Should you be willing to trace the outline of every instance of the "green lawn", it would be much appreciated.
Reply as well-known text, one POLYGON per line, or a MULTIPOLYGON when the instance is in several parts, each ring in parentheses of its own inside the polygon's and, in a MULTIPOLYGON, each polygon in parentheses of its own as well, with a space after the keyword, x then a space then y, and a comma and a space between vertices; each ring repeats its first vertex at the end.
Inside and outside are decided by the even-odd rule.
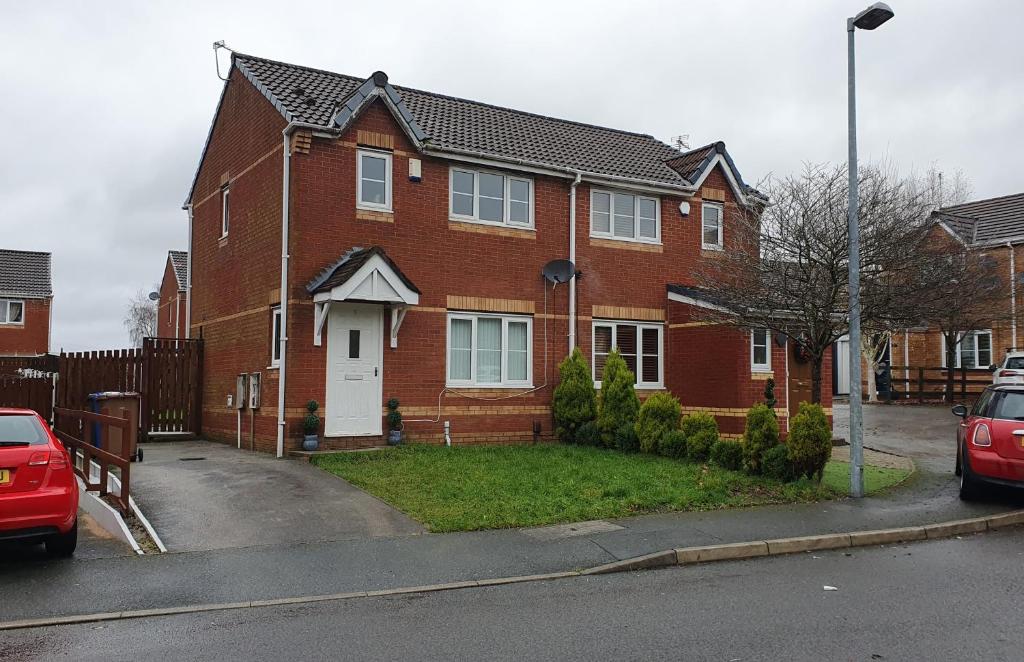
MULTIPOLYGON (((319 466, 376 495, 438 532, 531 526, 679 510, 707 510, 725 507, 812 501, 833 498, 846 492, 841 466, 828 466, 822 486, 806 480, 785 484, 722 469, 655 456, 562 445, 474 447, 446 447, 413 445, 373 452, 324 455, 313 460, 319 466)), ((867 483, 875 489, 900 481, 907 473, 867 468, 867 483)))
MULTIPOLYGON (((886 489, 902 482, 909 476, 909 472, 901 469, 897 469, 867 466, 864 473, 865 493, 870 494, 886 489)), ((833 461, 827 464, 823 477, 823 485, 840 494, 847 494, 850 488, 849 462, 833 461)))

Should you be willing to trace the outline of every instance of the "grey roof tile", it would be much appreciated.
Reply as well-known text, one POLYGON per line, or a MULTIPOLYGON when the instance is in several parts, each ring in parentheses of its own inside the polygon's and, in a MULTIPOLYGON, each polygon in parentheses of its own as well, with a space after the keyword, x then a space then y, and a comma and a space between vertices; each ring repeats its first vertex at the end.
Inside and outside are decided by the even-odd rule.
POLYGON ((380 255, 406 286, 420 295, 420 291, 413 283, 390 258, 380 246, 373 246, 368 248, 354 247, 348 251, 339 259, 320 272, 317 277, 310 281, 306 287, 308 293, 313 294, 321 292, 327 292, 337 286, 346 283, 373 255, 380 255))
POLYGON ((44 298, 52 296, 51 265, 51 253, 0 249, 0 296, 32 298, 44 298))
POLYGON ((1024 193, 995 197, 942 208, 935 212, 935 217, 948 225, 967 243, 985 244, 994 242, 1024 239, 1024 193))
POLYGON ((168 256, 172 264, 175 274, 179 290, 185 290, 187 285, 188 252, 184 251, 178 251, 172 250, 168 252, 168 256))

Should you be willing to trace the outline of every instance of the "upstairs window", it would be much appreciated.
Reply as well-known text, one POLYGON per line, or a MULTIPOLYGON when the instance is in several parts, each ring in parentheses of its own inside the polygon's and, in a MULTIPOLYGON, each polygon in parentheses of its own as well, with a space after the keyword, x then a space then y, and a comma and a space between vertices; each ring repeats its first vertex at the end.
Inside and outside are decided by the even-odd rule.
POLYGON ((523 227, 533 227, 533 191, 532 180, 484 171, 478 171, 461 168, 451 168, 450 173, 450 215, 453 219, 523 227))
POLYGON ((599 388, 603 377, 604 367, 609 353, 616 347, 635 378, 635 384, 640 388, 658 388, 662 387, 663 355, 663 325, 641 323, 598 321, 593 324, 592 360, 595 383, 599 388))
POLYGON ((220 238, 222 239, 228 236, 230 221, 230 197, 229 199, 230 189, 226 184, 222 189, 222 207, 221 230, 220 238))
POLYGON ((381 211, 392 211, 392 157, 391 153, 363 150, 357 150, 357 207, 370 210, 381 211))
POLYGON ((724 246, 723 237, 723 206, 719 204, 707 203, 702 204, 702 249, 722 250, 724 246))
POLYGON ((755 372, 771 372, 770 335, 768 329, 764 328, 760 328, 751 330, 751 369, 755 372))
POLYGON ((24 324, 24 303, 22 300, 5 299, 0 299, 0 324, 24 324))
POLYGON ((652 243, 660 243, 660 206, 657 198, 637 196, 632 194, 595 190, 591 194, 591 236, 652 243))

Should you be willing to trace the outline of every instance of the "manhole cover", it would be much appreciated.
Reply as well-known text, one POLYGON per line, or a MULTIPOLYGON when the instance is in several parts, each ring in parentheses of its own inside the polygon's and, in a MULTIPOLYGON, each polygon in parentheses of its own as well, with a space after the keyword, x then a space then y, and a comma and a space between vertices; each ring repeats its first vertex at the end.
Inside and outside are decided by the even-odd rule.
POLYGON ((207 458, 203 457, 183 457, 178 459, 181 461, 197 461, 204 460, 207 458))

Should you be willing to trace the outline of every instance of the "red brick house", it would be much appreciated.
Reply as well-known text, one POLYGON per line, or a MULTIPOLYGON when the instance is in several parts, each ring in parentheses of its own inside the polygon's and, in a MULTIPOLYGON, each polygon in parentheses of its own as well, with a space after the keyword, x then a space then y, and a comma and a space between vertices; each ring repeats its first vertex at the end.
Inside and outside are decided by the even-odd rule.
POLYGON ((381 444, 385 401, 399 399, 408 439, 435 442, 525 442, 552 435, 550 403, 559 361, 576 345, 590 358, 598 383, 607 352, 617 345, 636 374, 640 396, 667 389, 679 396, 686 411, 711 409, 727 436, 741 433, 746 407, 761 400, 766 377, 775 376, 782 420, 801 378, 788 344, 765 333, 708 326, 695 315, 696 307, 713 305, 690 289, 693 267, 737 246, 730 220, 741 207, 765 203, 760 194, 745 184, 721 141, 683 153, 649 136, 583 124, 392 85, 381 71, 364 79, 236 54, 185 207, 190 217, 189 333, 204 338, 204 432, 211 438, 234 442, 240 419, 228 403, 239 373, 262 373, 262 401, 251 432, 247 416, 240 417, 243 438, 254 432, 256 448, 280 453, 298 447, 305 404, 312 399, 321 403, 326 448, 381 444), (555 283, 541 276, 546 264, 561 259, 574 263, 564 282, 555 283))
POLYGON ((188 254, 184 251, 177 251, 171 250, 168 254, 160 286, 159 293, 156 336, 170 338, 187 338, 186 326, 187 306, 187 274, 188 254))
POLYGON ((51 253, 0 249, 0 357, 46 355, 50 349, 52 313, 51 309, 53 297, 51 275, 51 253))

